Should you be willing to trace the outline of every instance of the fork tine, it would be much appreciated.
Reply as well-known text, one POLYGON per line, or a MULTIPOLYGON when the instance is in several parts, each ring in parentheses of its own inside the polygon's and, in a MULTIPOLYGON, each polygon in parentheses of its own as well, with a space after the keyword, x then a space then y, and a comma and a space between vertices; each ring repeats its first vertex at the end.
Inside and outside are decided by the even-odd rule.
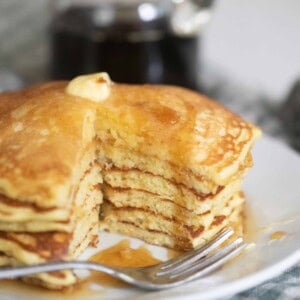
POLYGON ((196 261, 205 256, 210 252, 216 248, 229 238, 233 233, 233 229, 229 228, 222 231, 204 246, 196 250, 192 250, 183 255, 176 257, 173 259, 169 260, 161 265, 160 270, 157 274, 158 275, 163 275, 172 270, 173 271, 186 265, 196 261))
POLYGON ((237 239, 222 249, 207 257, 203 259, 198 262, 191 264, 193 265, 186 266, 186 268, 179 273, 178 272, 170 274, 169 273, 169 277, 175 281, 180 281, 184 280, 184 281, 188 280, 189 281, 207 274, 216 269, 243 250, 247 245, 242 238, 237 238, 237 239))

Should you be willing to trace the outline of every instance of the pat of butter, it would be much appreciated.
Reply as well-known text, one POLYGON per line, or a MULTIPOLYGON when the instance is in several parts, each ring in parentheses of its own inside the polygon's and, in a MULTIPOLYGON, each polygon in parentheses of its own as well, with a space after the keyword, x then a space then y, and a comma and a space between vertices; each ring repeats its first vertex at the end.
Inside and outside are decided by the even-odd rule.
POLYGON ((92 101, 97 102, 101 102, 105 100, 109 96, 112 82, 108 74, 103 72, 101 73, 97 73, 79 76, 70 81, 66 88, 66 92, 71 95, 86 98, 92 101))

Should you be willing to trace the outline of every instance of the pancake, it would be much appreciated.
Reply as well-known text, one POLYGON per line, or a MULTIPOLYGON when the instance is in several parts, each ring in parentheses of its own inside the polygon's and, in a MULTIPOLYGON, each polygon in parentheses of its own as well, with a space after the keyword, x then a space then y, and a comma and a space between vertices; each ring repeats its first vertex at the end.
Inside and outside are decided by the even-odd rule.
MULTIPOLYGON (((2 264, 14 265, 31 264, 49 261, 75 259, 96 237, 98 230, 98 219, 102 195, 100 186, 102 182, 101 167, 96 160, 94 135, 95 107, 93 102, 65 94, 65 83, 52 83, 35 86, 18 92, 1 94, 0 99, 0 250, 2 254, 2 264)), ((58 289, 76 283, 76 278, 73 273, 68 271, 48 274, 41 274, 26 279, 41 284, 46 287, 58 289)))
POLYGON ((200 228, 207 229, 216 221, 214 220, 220 216, 227 217, 231 212, 233 208, 239 206, 243 203, 243 199, 238 194, 229 199, 221 209, 211 210, 208 214, 213 218, 208 218, 206 214, 193 216, 199 221, 192 224, 188 224, 188 221, 184 219, 180 220, 166 216, 164 212, 156 213, 146 209, 130 207, 116 207, 112 204, 106 202, 103 206, 104 224, 109 217, 114 217, 122 221, 135 224, 137 226, 139 225, 143 228, 167 233, 171 235, 180 235, 184 236, 188 235, 195 236, 199 229, 200 228))
POLYGON ((208 205, 203 205, 206 209, 202 211, 198 212, 194 210, 187 209, 186 207, 164 198, 159 195, 152 194, 148 192, 132 189, 114 189, 105 185, 104 191, 105 201, 112 204, 118 208, 134 208, 146 210, 155 214, 161 214, 167 218, 174 219, 188 226, 198 226, 202 224, 202 222, 210 222, 213 218, 212 211, 221 212, 229 199, 221 200, 215 203, 205 203, 208 205))
MULTIPOLYGON (((76 212, 74 210, 74 206, 66 209, 54 207, 52 208, 42 208, 26 203, 21 203, 18 201, 10 199, 0 194, 0 231, 25 231, 35 232, 48 231, 55 231, 59 230, 69 232, 73 231, 74 224, 77 220, 76 212)), ((81 179, 75 195, 76 200, 75 207, 82 207, 88 211, 89 211, 101 203, 102 197, 99 184, 103 181, 100 175, 99 167, 95 165, 90 168, 88 173, 81 179), (89 199, 94 199, 93 201, 89 201, 89 199)))
MULTIPOLYGON (((94 107, 91 102, 67 95, 64 91, 65 83, 51 83, 30 88, 19 92, 2 94, 0 98, 0 137, 0 187, 0 193, 8 197, 27 203, 33 203, 40 207, 51 207, 55 206, 66 207, 70 205, 70 186, 75 184, 79 179, 80 173, 76 166, 85 167, 84 161, 81 161, 93 141, 94 135, 94 122, 95 116, 94 107)), ((90 155, 94 155, 92 150, 90 155)))
MULTIPOLYGON (((69 82, 55 82, 38 85, 20 91, 0 94, 0 264, 9 266, 75 259, 90 245, 96 245, 98 229, 126 234, 156 245, 185 250, 199 247, 224 227, 234 224, 238 234, 242 234, 242 214, 244 198, 240 191, 243 177, 252 165, 251 149, 255 140, 260 136, 260 130, 217 103, 197 93, 180 87, 149 85, 129 85, 112 83, 106 73, 81 76, 69 82)), ((61 289, 74 284, 78 280, 71 271, 37 274, 23 279, 29 282, 53 289, 61 289)))
POLYGON ((184 223, 169 219, 161 215, 151 213, 139 209, 117 208, 111 205, 104 204, 104 218, 100 224, 100 228, 107 231, 119 233, 142 239, 149 243, 180 250, 188 250, 200 247, 208 241, 217 233, 225 227, 234 225, 238 234, 242 232, 242 218, 241 214, 243 206, 244 199, 239 192, 227 203, 221 215, 215 215, 212 221, 205 226, 199 226, 194 228, 190 226, 186 226, 184 223))
POLYGON ((104 171, 103 175, 105 183, 104 188, 107 194, 111 189, 110 187, 117 189, 119 188, 120 191, 129 190, 139 191, 147 193, 147 197, 152 195, 157 196, 162 199, 165 199, 173 202, 185 208, 198 214, 203 213, 211 209, 212 205, 221 201, 223 201, 230 197, 233 193, 240 189, 241 180, 237 180, 224 187, 220 186, 215 194, 211 193, 205 194, 197 192, 186 187, 185 185, 171 182, 162 177, 136 170, 117 170, 113 169, 113 170, 104 171))
MULTIPOLYGON (((144 155, 138 151, 118 145, 113 144, 110 140, 102 140, 101 147, 98 151, 98 158, 102 163, 102 164, 110 167, 114 167, 115 170, 139 170, 162 177, 170 181, 182 184, 189 188, 194 190, 199 193, 207 194, 212 192, 216 192, 220 185, 212 181, 201 175, 197 175, 187 168, 178 167, 176 163, 159 159, 155 156, 144 155)), ((231 178, 230 182, 235 180, 244 176, 246 172, 252 165, 252 158, 251 153, 248 153, 245 159, 241 164, 238 171, 231 178)))
MULTIPOLYGON (((68 250, 68 244, 71 238, 71 235, 67 233, 37 233, 33 234, 21 233, 12 233, 1 232, 0 235, 1 250, 6 256, 14 259, 14 265, 20 265, 24 263, 28 263, 31 264, 40 262, 57 260, 67 256, 68 250)), ((69 276, 69 278, 73 278, 75 276, 69 276)), ((73 279, 73 284, 75 279, 73 279)), ((40 278, 40 275, 37 276, 40 278)))

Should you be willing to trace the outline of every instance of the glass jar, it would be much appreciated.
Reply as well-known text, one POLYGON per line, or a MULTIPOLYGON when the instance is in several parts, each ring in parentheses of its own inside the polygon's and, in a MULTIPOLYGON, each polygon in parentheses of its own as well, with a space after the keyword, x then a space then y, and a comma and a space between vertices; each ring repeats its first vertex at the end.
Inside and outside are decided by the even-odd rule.
POLYGON ((200 34, 203 26, 209 21, 211 1, 167 0, 149 0, 145 1, 129 0, 79 0, 54 1, 54 14, 51 26, 52 50, 51 66, 50 70, 52 79, 69 79, 80 74, 102 71, 108 72, 114 81, 128 83, 159 83, 180 85, 195 89, 199 89, 198 79, 199 75, 200 34))

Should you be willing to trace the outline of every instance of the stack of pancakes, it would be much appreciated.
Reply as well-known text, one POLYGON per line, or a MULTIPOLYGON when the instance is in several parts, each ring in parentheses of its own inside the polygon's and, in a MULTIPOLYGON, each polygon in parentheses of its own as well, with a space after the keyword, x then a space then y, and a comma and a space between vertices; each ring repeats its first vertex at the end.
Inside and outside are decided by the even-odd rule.
MULTIPOLYGON (((69 96, 64 91, 66 84, 46 84, 15 93, 1 94, 0 100, 0 265, 13 265, 32 264, 49 261, 74 259, 94 240, 98 232, 99 208, 102 198, 100 187, 102 180, 99 164, 95 160, 94 122, 95 118, 95 109, 93 103, 85 99, 69 96)), ((41 274, 28 279, 51 288, 60 288, 75 283, 76 279, 72 272, 55 272, 57 273, 41 274)))
MULTIPOLYGON (((259 129, 230 112, 220 105, 194 92, 182 88, 162 86, 112 84, 106 74, 95 74, 77 78, 70 83, 64 82, 48 83, 17 92, 0 95, 0 265, 33 264, 46 261, 75 259, 89 244, 95 244, 100 215, 100 227, 105 230, 121 233, 142 239, 150 243, 184 250, 194 248, 202 244, 220 230, 230 224, 241 230, 241 214, 244 200, 240 189, 242 178, 252 163, 250 152, 253 142, 260 134, 259 129)), ((28 279, 50 288, 62 288, 72 284, 77 280, 71 271, 36 275, 28 279)))
POLYGON ((257 129, 223 107, 196 93, 178 87, 150 86, 113 85, 108 101, 101 103, 98 108, 96 126, 99 150, 98 157, 104 164, 103 176, 104 180, 104 201, 101 228, 110 231, 117 232, 143 239, 150 243, 181 249, 189 249, 197 247, 209 239, 228 224, 239 223, 244 199, 240 189, 243 175, 252 164, 250 151, 254 139, 260 134, 257 129))

